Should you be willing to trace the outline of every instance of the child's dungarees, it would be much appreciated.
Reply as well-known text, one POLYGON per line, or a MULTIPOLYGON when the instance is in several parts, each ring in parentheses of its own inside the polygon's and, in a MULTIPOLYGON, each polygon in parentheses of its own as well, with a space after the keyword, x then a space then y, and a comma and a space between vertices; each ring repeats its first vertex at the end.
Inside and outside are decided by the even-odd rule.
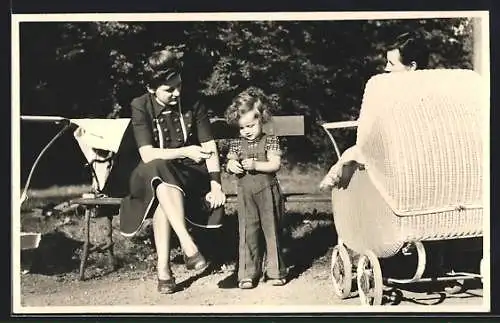
MULTIPOLYGON (((280 223, 283 213, 283 203, 281 191, 275 173, 262 173, 254 171, 247 171, 238 177, 238 216, 240 237, 239 244, 239 258, 238 279, 258 279, 262 272, 262 254, 263 248, 259 246, 262 240, 261 229, 265 239, 266 263, 266 275, 273 280, 286 277, 286 271, 279 243, 280 223)), ((247 158, 252 158, 257 161, 267 161, 266 152, 266 135, 262 135, 257 145, 250 145, 247 140, 241 139, 240 161, 247 158)))

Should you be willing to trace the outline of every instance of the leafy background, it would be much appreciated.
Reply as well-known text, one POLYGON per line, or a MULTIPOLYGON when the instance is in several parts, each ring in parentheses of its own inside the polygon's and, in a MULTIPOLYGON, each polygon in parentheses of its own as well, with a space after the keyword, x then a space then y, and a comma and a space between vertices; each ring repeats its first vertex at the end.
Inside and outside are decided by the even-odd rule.
MULTIPOLYGON (((21 113, 29 115, 58 115, 72 118, 89 117, 130 116, 128 105, 131 100, 145 91, 141 75, 141 64, 152 51, 163 48, 172 48, 183 54, 185 86, 200 93, 213 115, 221 116, 235 93, 249 85, 259 86, 269 94, 275 103, 274 115, 305 115, 307 136, 284 138, 285 163, 288 167, 311 168, 327 168, 334 160, 332 145, 319 124, 325 122, 357 119, 365 83, 372 75, 382 72, 385 62, 385 48, 398 34, 412 30, 421 29, 428 32, 428 42, 432 53, 430 67, 461 68, 472 68, 472 21, 466 18, 443 19, 328 21, 258 21, 246 22, 232 21, 210 22, 74 22, 70 23, 40 22, 21 22, 20 27, 20 73, 21 113)), ((40 163, 32 185, 40 187, 90 181, 88 173, 83 167, 84 159, 70 134, 66 134, 49 151, 40 163)), ((40 150, 60 128, 58 125, 21 123, 21 181, 25 180, 30 167, 40 150)), ((354 132, 346 130, 337 133, 341 150, 354 142, 354 132)))

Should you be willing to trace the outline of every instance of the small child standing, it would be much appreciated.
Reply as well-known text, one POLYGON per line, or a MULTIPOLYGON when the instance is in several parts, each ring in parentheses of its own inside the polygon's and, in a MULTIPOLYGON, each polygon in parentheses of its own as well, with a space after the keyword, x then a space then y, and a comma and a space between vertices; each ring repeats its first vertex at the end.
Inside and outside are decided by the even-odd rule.
POLYGON ((265 277, 273 286, 281 286, 286 284, 286 270, 281 251, 279 238, 281 229, 280 225, 283 213, 283 200, 276 174, 281 165, 281 152, 278 137, 263 133, 263 126, 270 118, 269 105, 263 91, 254 87, 250 87, 239 94, 228 108, 225 114, 228 123, 239 126, 240 132, 240 138, 232 141, 230 145, 228 155, 227 171, 236 175, 238 179, 238 211, 239 233, 238 287, 242 289, 253 289, 260 277, 265 277), (266 265, 265 273, 261 267, 264 251, 260 244, 263 235, 265 241, 266 265))

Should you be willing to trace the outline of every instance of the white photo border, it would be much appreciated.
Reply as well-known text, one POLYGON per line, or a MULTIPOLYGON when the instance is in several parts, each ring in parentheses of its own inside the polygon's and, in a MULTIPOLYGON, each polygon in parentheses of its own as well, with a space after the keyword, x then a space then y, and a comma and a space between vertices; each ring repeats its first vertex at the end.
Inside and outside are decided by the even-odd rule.
POLYGON ((386 12, 380 11, 350 12, 246 12, 224 13, 116 13, 110 14, 97 13, 87 14, 80 13, 62 14, 15 14, 11 15, 12 53, 12 118, 11 122, 12 140, 11 156, 12 160, 12 261, 12 314, 36 314, 103 313, 128 314, 139 313, 163 313, 167 314, 182 313, 196 314, 211 313, 369 313, 377 312, 388 313, 460 313, 490 312, 491 308, 490 263, 490 114, 490 102, 489 11, 479 10, 477 11, 395 11, 386 12), (488 99, 484 107, 488 107, 484 122, 484 174, 484 217, 483 256, 487 265, 483 285, 483 304, 479 306, 431 306, 425 307, 400 305, 396 306, 366 307, 348 305, 320 306, 168 306, 163 305, 153 306, 70 306, 26 307, 21 304, 20 235, 21 231, 20 218, 20 194, 21 190, 20 175, 20 70, 19 25, 23 22, 83 22, 106 21, 135 22, 182 21, 260 21, 264 20, 283 21, 358 20, 459 18, 460 17, 480 18, 481 34, 481 53, 479 69, 489 83, 483 96, 488 99))

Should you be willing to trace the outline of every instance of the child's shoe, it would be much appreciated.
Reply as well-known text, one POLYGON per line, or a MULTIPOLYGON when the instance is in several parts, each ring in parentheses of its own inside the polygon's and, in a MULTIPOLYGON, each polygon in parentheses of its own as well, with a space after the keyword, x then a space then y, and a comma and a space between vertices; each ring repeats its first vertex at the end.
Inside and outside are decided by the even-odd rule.
POLYGON ((238 286, 241 289, 251 289, 255 288, 255 284, 253 280, 251 279, 243 279, 239 281, 238 286))
POLYGON ((286 284, 287 283, 287 279, 285 278, 276 278, 278 279, 271 278, 267 278, 267 282, 268 282, 273 286, 282 286, 286 284))

